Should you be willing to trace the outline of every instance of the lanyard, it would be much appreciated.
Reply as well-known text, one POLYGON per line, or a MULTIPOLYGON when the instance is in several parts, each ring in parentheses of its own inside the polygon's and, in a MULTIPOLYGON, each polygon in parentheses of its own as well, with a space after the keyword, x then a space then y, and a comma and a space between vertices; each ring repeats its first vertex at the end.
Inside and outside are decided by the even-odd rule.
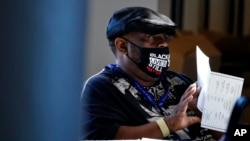
MULTIPOLYGON (((146 100, 150 105, 154 107, 158 110, 163 114, 164 113, 162 109, 163 105, 167 102, 168 98, 168 90, 167 86, 164 87, 166 90, 159 100, 156 102, 153 97, 153 95, 146 90, 140 83, 131 77, 127 75, 129 79, 133 82, 134 85, 140 93, 146 100)), ((121 69, 117 66, 113 64, 112 64, 108 66, 112 67, 111 68, 122 73, 126 75, 126 73, 121 69)), ((163 82, 165 82, 165 84, 167 84, 162 77, 160 79, 162 83, 163 87, 164 86, 163 82)))

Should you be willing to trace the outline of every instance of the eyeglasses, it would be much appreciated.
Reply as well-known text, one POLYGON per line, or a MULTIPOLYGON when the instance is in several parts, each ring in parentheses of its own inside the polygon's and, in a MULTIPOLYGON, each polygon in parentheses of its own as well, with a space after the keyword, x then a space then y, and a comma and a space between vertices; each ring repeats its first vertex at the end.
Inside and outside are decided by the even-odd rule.
POLYGON ((173 37, 166 34, 155 34, 157 35, 144 34, 143 39, 143 40, 153 44, 153 43, 160 42, 166 42, 173 38, 173 37))

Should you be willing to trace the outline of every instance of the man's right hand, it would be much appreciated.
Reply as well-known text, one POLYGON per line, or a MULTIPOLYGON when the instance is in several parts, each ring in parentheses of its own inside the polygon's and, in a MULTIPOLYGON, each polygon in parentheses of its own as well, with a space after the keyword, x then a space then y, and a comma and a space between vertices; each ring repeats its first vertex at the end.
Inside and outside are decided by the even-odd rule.
POLYGON ((195 83, 193 83, 187 88, 179 103, 175 109, 174 110, 169 117, 167 117, 164 119, 170 131, 171 132, 179 130, 187 127, 190 125, 200 122, 201 119, 199 117, 195 116, 187 116, 186 112, 188 107, 188 104, 193 100, 193 96, 196 94, 197 88, 195 83))

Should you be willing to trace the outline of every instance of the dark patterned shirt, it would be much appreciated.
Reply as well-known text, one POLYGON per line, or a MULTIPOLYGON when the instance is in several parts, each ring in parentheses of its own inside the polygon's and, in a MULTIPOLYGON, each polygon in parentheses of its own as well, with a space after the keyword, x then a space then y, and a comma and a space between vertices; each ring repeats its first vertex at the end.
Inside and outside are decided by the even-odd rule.
MULTIPOLYGON (((101 72, 88 79, 85 83, 83 90, 81 99, 82 103, 82 126, 81 139, 114 139, 120 125, 136 126, 155 121, 160 118, 165 116, 169 116, 179 102, 182 95, 189 85, 193 83, 193 81, 184 75, 169 71, 162 76, 165 81, 158 81, 154 86, 144 87, 153 97, 154 101, 158 101, 167 90, 168 94, 168 98, 161 109, 164 112, 160 112, 159 109, 149 103, 141 93, 140 89, 138 89, 129 76, 124 73, 117 70, 115 65, 108 65, 101 72)), ((201 128, 198 123, 187 128, 172 133, 164 139, 177 140, 212 140, 212 137, 206 129, 201 128)), ((194 115, 194 112, 188 110, 187 115, 194 115)))

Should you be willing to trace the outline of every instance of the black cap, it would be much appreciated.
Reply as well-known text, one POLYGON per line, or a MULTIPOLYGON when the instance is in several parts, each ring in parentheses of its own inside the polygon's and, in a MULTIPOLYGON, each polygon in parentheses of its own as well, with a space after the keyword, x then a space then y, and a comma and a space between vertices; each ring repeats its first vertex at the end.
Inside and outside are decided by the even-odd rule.
POLYGON ((164 15, 145 7, 127 7, 115 12, 109 21, 106 32, 106 35, 109 40, 114 40, 115 38, 123 35, 130 32, 141 32, 153 35, 153 34, 157 34, 164 33, 168 35, 175 35, 176 24, 168 17, 164 15))

